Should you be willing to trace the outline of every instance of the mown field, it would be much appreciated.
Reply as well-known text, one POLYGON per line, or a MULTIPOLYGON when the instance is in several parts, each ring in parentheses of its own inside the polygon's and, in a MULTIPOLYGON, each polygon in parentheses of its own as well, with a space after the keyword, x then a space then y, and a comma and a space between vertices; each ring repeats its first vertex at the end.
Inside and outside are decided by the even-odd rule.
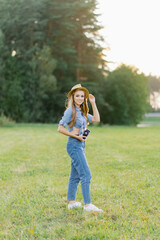
MULTIPOLYGON (((91 193, 92 203, 103 209, 104 213, 86 213, 81 209, 68 211, 67 206, 66 196, 70 171, 70 160, 66 152, 66 145, 67 137, 57 132, 57 125, 29 125, 18 124, 11 128, 0 128, 0 239, 27 240, 25 239, 74 240, 97 240, 101 239, 142 240, 153 240, 160 239, 160 180, 159 176, 160 172, 160 126, 144 127, 140 128, 134 127, 128 127, 90 126, 91 133, 86 143, 86 154, 92 174, 91 187, 91 193)), ((78 187, 77 200, 83 204, 83 200, 80 186, 78 187)))

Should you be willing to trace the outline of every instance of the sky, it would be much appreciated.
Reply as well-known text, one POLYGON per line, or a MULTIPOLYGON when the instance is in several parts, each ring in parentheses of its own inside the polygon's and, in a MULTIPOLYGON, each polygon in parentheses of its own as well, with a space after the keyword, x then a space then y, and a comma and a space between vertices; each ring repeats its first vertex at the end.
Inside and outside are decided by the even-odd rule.
POLYGON ((104 28, 101 32, 105 39, 105 46, 109 49, 105 52, 107 56, 107 61, 114 62, 108 64, 110 70, 112 70, 122 63, 129 65, 133 65, 139 69, 139 72, 143 72, 146 76, 147 75, 151 74, 155 76, 160 76, 160 10, 159 6, 160 0, 97 0, 98 6, 97 12, 101 14, 99 20, 104 27, 104 28))

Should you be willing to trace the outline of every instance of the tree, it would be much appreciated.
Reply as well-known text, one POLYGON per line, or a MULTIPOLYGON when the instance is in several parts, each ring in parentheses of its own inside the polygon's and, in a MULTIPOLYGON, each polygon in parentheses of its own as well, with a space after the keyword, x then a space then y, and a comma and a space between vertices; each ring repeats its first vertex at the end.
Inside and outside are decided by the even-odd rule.
MULTIPOLYGON (((49 24, 51 30, 54 26, 54 32, 53 39, 51 39, 51 45, 53 50, 53 54, 57 62, 57 67, 55 71, 55 75, 58 80, 57 84, 58 88, 57 97, 58 100, 55 105, 57 116, 61 115, 64 108, 64 103, 66 96, 64 93, 68 92, 73 85, 77 83, 81 83, 93 92, 97 92, 100 84, 103 80, 103 70, 105 63, 102 57, 102 53, 103 49, 100 45, 100 43, 103 39, 98 32, 102 28, 97 20, 97 15, 95 14, 96 4, 96 0, 74 0, 76 1, 70 0, 67 1, 63 0, 58 1, 54 1, 51 8, 52 10, 52 20, 49 24)), ((98 99, 99 94, 95 95, 98 99)))
POLYGON ((105 98, 106 102, 103 108, 102 119, 103 122, 107 122, 111 124, 134 125, 138 123, 142 118, 147 109, 148 105, 147 101, 148 99, 148 78, 143 74, 138 74, 138 69, 124 65, 122 65, 108 75, 104 89, 105 98))
POLYGON ((17 97, 16 90, 21 94, 19 100, 9 102, 5 96, 3 99, 2 111, 18 121, 34 121, 36 122, 57 121, 64 110, 65 95, 77 81, 96 92, 103 81, 103 70, 105 63, 102 56, 103 49, 100 44, 103 39, 98 32, 102 28, 97 20, 97 15, 95 14, 96 4, 96 0, 38 0, 0 0, 0 27, 3 38, 3 52, 0 56, 0 60, 3 64, 1 71, 3 78, 3 84, 5 87, 0 89, 1 92, 6 91, 2 95, 6 96, 7 90, 15 93, 10 95, 17 97), (18 105, 19 111, 18 115, 16 109, 18 105), (20 70, 21 73, 14 72, 20 70), (8 106, 12 103, 12 107, 8 106))

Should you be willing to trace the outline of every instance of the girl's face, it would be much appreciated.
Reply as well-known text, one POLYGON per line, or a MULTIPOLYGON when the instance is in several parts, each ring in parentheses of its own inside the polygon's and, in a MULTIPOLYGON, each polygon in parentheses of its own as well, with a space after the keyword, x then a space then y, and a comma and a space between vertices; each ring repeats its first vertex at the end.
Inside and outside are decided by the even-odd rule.
POLYGON ((74 101, 75 103, 78 107, 84 102, 85 94, 83 90, 77 90, 74 94, 74 101))

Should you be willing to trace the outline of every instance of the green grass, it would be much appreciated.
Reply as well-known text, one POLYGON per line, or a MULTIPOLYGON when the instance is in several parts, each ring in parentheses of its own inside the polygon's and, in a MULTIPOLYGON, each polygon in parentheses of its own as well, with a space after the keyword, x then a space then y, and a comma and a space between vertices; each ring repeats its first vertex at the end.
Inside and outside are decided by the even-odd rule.
MULTIPOLYGON (((86 213, 81 209, 68 211, 66 197, 70 167, 70 159, 66 152, 66 145, 67 137, 57 132, 57 125, 26 125, 20 124, 10 128, 0 128, 0 239, 27 240, 25 239, 76 240, 93 240, 106 239, 151 240, 160 239, 160 217, 159 212, 160 182, 159 178, 160 154, 160 126, 156 126, 144 128, 128 127, 100 127, 90 126, 91 133, 86 144, 86 154, 92 174, 91 187, 91 193, 92 203, 103 208, 104 213, 86 213)), ((83 202, 81 190, 79 185, 77 196, 77 200, 83 202)))

